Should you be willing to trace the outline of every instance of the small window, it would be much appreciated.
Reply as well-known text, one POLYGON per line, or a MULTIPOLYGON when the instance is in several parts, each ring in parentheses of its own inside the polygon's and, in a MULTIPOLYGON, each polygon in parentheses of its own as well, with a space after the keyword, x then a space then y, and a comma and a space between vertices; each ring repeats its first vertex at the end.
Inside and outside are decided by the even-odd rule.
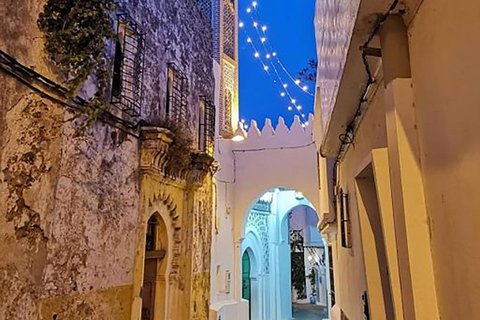
POLYGON ((205 97, 200 97, 199 110, 199 135, 198 139, 199 145, 199 150, 213 156, 214 139, 215 135, 215 106, 213 102, 205 97))
POLYGON ((167 94, 166 113, 166 117, 167 121, 187 127, 188 126, 187 109, 187 100, 188 90, 186 77, 183 74, 173 63, 169 63, 167 71, 167 94))
POLYGON ((145 250, 148 251, 152 251, 156 250, 156 238, 157 220, 155 216, 152 216, 149 220, 147 226, 146 239, 146 243, 145 250))
POLYGON ((140 110, 143 94, 143 80, 144 64, 145 42, 145 37, 133 19, 127 13, 120 13, 117 17, 117 28, 115 44, 115 54, 113 64, 112 95, 111 101, 112 105, 131 116, 136 116, 140 115, 140 110))
POLYGON ((332 307, 334 306, 336 302, 335 299, 335 293, 334 274, 333 255, 332 246, 328 246, 328 260, 330 288, 331 306, 332 307))
POLYGON ((339 204, 340 215, 341 241, 342 247, 351 248, 351 225, 349 209, 348 202, 348 194, 343 192, 343 190, 340 190, 338 198, 339 204))

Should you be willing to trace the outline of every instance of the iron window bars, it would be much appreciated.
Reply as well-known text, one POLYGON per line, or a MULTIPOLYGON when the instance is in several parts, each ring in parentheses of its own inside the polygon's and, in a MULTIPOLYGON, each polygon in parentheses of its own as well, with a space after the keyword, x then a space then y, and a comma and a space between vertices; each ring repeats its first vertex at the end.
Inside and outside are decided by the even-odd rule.
POLYGON ((143 94, 143 77, 145 62, 145 35, 140 29, 136 22, 126 13, 119 13, 117 16, 117 35, 115 43, 115 50, 112 86, 112 94, 111 103, 120 110, 131 116, 139 116, 143 94))
POLYGON ((187 101, 188 85, 187 80, 183 73, 172 63, 169 63, 167 70, 167 90, 166 113, 166 121, 187 127, 188 123, 187 112, 187 101))
POLYGON ((348 202, 348 194, 343 192, 343 190, 340 190, 339 195, 339 202, 341 230, 341 241, 342 247, 349 248, 351 247, 351 235, 350 218, 348 202))
POLYGON ((213 102, 204 96, 200 96, 199 117, 199 135, 198 139, 199 145, 199 150, 204 152, 212 156, 213 154, 214 143, 215 133, 215 106, 213 102))

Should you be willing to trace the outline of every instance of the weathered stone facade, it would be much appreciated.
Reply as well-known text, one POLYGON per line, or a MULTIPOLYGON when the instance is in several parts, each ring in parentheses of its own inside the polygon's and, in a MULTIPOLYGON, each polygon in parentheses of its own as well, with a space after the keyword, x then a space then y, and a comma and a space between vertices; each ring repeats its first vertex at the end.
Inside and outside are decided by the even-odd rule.
MULTIPOLYGON (((0 211, 0 250, 3 254, 0 260, 0 319, 139 319, 139 300, 142 284, 146 220, 156 211, 166 211, 165 222, 173 242, 169 244, 167 257, 169 290, 166 297, 167 313, 159 319, 208 319, 209 261, 212 197, 210 158, 200 153, 185 176, 169 179, 158 163, 142 164, 142 156, 148 152, 139 122, 152 123, 163 117, 166 101, 167 63, 175 63, 188 80, 188 126, 193 133, 197 133, 199 96, 213 96, 214 86, 212 66, 213 50, 210 26, 193 0, 120 1, 116 10, 129 13, 144 32, 146 41, 143 96, 140 116, 125 118, 125 122, 97 121, 81 136, 77 136, 70 120, 73 110, 64 104, 61 95, 52 94, 32 79, 21 80, 1 65, 0 70, 0 211), (45 90, 49 96, 40 93, 45 90)), ((8 0, 0 14, 0 49, 23 65, 60 84, 61 79, 46 57, 43 35, 37 26, 37 19, 46 1, 38 0, 12 1, 8 0)))

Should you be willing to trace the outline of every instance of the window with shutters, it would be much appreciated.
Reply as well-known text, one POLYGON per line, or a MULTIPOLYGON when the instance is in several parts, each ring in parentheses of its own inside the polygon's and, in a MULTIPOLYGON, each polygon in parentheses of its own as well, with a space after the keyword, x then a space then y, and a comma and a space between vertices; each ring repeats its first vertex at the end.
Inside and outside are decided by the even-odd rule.
POLYGON ((340 221, 341 237, 341 241, 342 247, 351 248, 351 223, 349 209, 349 199, 348 194, 343 192, 341 189, 338 196, 338 206, 340 213, 340 221))

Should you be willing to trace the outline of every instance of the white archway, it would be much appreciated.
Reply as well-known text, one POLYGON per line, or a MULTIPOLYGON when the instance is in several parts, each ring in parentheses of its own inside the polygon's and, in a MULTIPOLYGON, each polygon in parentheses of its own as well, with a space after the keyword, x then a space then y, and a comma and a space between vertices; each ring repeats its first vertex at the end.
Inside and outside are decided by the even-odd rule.
MULTIPOLYGON (((233 299, 240 305, 241 301, 241 261, 244 248, 244 244, 248 237, 248 230, 244 227, 249 213, 255 203, 264 192, 279 186, 286 187, 303 193, 309 204, 313 208, 320 208, 318 174, 311 174, 318 171, 318 164, 316 148, 312 138, 312 126, 303 128, 297 117, 292 126, 288 129, 281 117, 278 125, 274 130, 268 118, 261 132, 258 129, 256 123, 252 121, 247 137, 244 141, 236 142, 229 140, 221 140, 217 143, 216 158, 220 164, 220 168, 215 177, 218 193, 218 208, 217 213, 220 223, 218 231, 214 238, 218 240, 217 251, 213 248, 212 269, 219 269, 232 270, 234 292, 225 299, 225 306, 228 310, 236 308, 227 304, 228 299, 233 299), (225 252, 225 242, 233 243, 232 252, 225 252)), ((266 281, 270 274, 263 272, 263 281, 271 286, 266 288, 276 300, 266 298, 262 308, 263 315, 270 314, 277 315, 288 313, 279 307, 280 282, 266 281)), ((217 313, 221 315, 223 303, 219 303, 223 294, 211 295, 217 313)), ((284 236, 283 250, 276 247, 272 249, 272 256, 277 256, 290 250, 284 236)), ((273 257, 267 258, 263 252, 263 266, 273 257)), ((277 226, 277 234, 281 234, 281 227, 277 226)), ((238 313, 244 312, 241 306, 238 306, 238 313)), ((280 239, 275 239, 276 244, 280 244, 280 239)), ((309 121, 313 124, 313 119, 311 115, 309 121)), ((212 283, 218 280, 212 277, 212 283)), ((270 319, 282 319, 274 316, 270 319)), ((227 315, 231 311, 225 311, 227 315)), ((261 240, 261 235, 257 237, 261 240)))

